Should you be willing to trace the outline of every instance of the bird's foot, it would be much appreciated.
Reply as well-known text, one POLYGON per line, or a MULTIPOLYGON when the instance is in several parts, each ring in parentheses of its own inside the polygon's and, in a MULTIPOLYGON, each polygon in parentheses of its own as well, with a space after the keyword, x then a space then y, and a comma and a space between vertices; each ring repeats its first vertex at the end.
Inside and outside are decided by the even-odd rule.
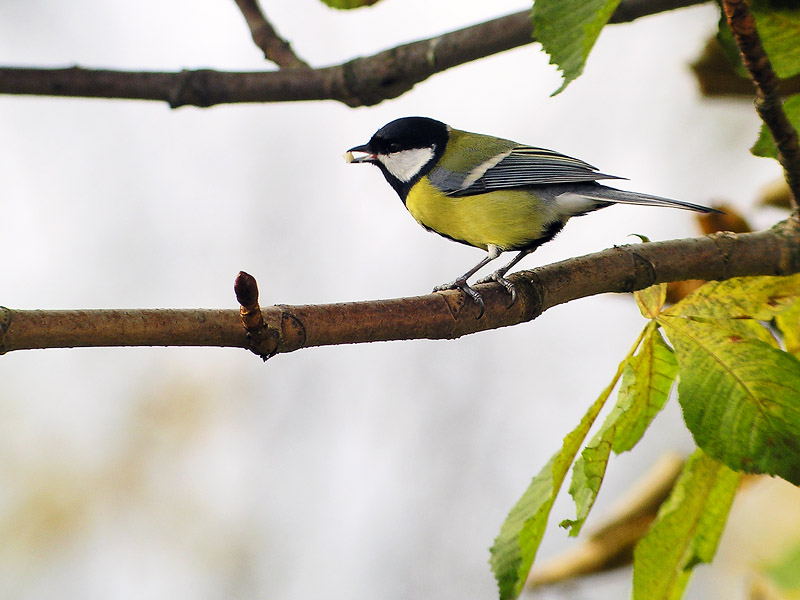
POLYGON ((502 286, 507 291, 511 298, 510 302, 508 306, 509 308, 515 304, 517 297, 517 293, 514 284, 504 277, 505 272, 500 271, 496 271, 476 282, 479 284, 496 282, 502 286))
POLYGON ((468 285, 466 279, 458 279, 453 282, 436 286, 432 292, 436 292, 456 289, 462 291, 476 303, 479 309, 479 315, 475 318, 480 319, 483 315, 485 311, 485 307, 484 302, 481 296, 478 292, 468 285))

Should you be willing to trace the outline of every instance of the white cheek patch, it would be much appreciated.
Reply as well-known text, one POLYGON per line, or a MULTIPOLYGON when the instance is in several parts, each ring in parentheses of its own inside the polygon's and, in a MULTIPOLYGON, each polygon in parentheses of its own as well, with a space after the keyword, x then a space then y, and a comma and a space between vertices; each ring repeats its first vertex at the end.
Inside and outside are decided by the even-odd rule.
POLYGON ((378 154, 377 159, 384 165, 388 172, 402 182, 408 182, 434 157, 434 151, 431 147, 405 150, 389 154, 378 154))

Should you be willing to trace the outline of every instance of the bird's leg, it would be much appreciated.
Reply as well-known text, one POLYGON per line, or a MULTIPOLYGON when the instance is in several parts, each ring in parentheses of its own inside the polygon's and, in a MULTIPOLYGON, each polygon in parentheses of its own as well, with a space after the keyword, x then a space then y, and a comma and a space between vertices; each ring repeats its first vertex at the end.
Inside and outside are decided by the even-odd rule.
POLYGON ((496 282, 503 286, 510 295, 511 299, 509 306, 513 306, 516 301, 517 296, 515 287, 510 281, 505 278, 506 273, 526 256, 534 250, 532 249, 520 251, 508 264, 476 282, 478 283, 485 283, 496 282))
POLYGON ((496 258, 502 253, 501 249, 493 245, 488 245, 488 255, 471 269, 454 281, 449 283, 436 286, 432 292, 444 291, 453 289, 457 289, 462 291, 470 297, 479 306, 479 314, 477 318, 481 318, 484 314, 485 306, 482 297, 478 292, 468 285, 467 280, 479 270, 487 264, 496 258))

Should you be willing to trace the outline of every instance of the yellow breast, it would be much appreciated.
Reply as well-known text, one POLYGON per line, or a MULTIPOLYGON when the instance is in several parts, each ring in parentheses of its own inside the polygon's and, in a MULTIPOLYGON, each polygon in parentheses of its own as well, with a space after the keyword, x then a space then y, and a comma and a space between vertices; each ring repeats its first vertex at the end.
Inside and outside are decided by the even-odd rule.
POLYGON ((554 206, 544 203, 527 189, 501 190, 467 197, 451 197, 444 194, 431 185, 427 177, 423 177, 409 192, 406 201, 406 207, 415 219, 424 227, 450 238, 486 250, 489 244, 495 245, 504 250, 513 250, 522 248, 541 237, 546 225, 558 219, 554 206))

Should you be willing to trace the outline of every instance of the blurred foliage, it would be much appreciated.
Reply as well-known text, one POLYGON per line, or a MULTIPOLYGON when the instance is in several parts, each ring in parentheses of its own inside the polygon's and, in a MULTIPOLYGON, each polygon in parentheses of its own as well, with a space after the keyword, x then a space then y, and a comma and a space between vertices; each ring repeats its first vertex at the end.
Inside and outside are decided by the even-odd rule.
MULTIPOLYGON (((751 80, 745 73, 740 61, 738 53, 731 54, 728 48, 724 46, 719 36, 709 39, 702 53, 691 65, 703 96, 713 97, 718 96, 730 96, 751 99, 755 97, 755 89, 751 80)), ((788 94, 800 92, 800 76, 782 82, 781 90, 788 94)))
POLYGON ((782 209, 787 211, 791 209, 791 192, 785 180, 775 180, 762 189, 758 202, 764 206, 769 206, 782 209))
MULTIPOLYGON (((128 398, 113 398, 130 409, 123 428, 101 453, 87 457, 78 443, 65 438, 37 436, 23 419, 5 412, 2 431, 4 444, 0 470, 3 480, 3 510, 0 514, 0 577, 5 598, 38 597, 36 582, 46 581, 64 560, 94 548, 97 554, 117 552, 109 534, 130 545, 129 551, 143 545, 142 554, 165 556, 173 549, 191 564, 214 566, 218 578, 238 579, 239 559, 255 547, 252 516, 224 515, 202 487, 218 485, 218 477, 205 452, 210 437, 226 426, 225 405, 211 378, 188 372, 172 379, 146 383, 128 398)), ((114 577, 128 575, 123 567, 114 577)))
POLYGON ((800 592, 800 543, 791 548, 778 560, 774 563, 768 566, 764 571, 771 581, 784 590, 794 590, 800 592))
POLYGON ((330 7, 338 9, 353 9, 376 4, 380 0, 321 0, 322 2, 330 7))
POLYGON ((744 233, 751 232, 753 229, 747 221, 734 206, 723 203, 715 203, 715 207, 722 212, 716 213, 698 214, 696 218, 701 230, 705 234, 709 234, 723 231, 737 233, 744 233))

